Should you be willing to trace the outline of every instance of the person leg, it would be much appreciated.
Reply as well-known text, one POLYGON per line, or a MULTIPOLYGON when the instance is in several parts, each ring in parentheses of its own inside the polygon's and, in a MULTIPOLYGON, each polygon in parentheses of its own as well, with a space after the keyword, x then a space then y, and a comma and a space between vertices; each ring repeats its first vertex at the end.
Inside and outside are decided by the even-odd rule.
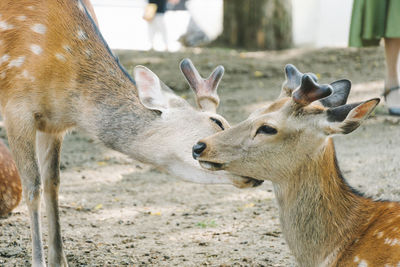
MULTIPOLYGON (((168 48, 168 43, 166 29, 164 15, 163 13, 157 13, 152 22, 153 29, 154 31, 154 35, 161 34, 162 40, 163 41, 165 50, 169 49, 168 48)), ((154 43, 154 40, 153 41, 154 43)))
POLYGON ((166 15, 162 14, 159 19, 159 27, 162 37, 163 41, 165 45, 165 50, 168 51, 168 45, 169 47, 168 38, 167 29, 166 25, 165 16, 166 15))
POLYGON ((157 25, 156 24, 155 19, 157 18, 152 19, 154 20, 148 22, 148 38, 150 49, 150 50, 154 49, 154 40, 156 32, 157 25))
POLYGON ((385 87, 385 91, 384 93, 387 105, 391 114, 400 116, 400 90, 399 71, 398 67, 400 55, 400 38, 384 38, 385 44, 386 70, 385 87))

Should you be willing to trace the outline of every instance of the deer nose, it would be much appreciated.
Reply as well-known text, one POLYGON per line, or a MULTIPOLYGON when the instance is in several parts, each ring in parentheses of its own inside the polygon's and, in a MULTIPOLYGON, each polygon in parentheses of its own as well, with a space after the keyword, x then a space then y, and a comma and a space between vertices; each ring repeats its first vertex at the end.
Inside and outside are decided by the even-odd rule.
POLYGON ((194 159, 197 159, 206 148, 207 147, 205 143, 201 142, 199 142, 193 146, 192 151, 192 155, 194 159))

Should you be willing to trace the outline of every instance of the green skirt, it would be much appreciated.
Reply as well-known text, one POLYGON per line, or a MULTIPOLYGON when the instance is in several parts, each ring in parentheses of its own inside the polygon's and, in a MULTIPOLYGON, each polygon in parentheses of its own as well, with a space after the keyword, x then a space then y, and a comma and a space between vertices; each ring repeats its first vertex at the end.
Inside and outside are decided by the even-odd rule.
POLYGON ((368 46, 375 46, 379 44, 381 38, 400 38, 400 0, 354 0, 352 14, 349 39, 349 46, 359 47, 368 46))

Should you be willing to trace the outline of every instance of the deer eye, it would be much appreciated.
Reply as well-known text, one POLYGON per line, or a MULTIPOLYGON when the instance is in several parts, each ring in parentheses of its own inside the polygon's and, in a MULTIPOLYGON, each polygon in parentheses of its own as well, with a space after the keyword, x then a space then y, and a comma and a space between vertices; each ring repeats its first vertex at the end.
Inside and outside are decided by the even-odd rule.
POLYGON ((256 134, 256 135, 262 133, 260 134, 264 134, 273 135, 277 133, 277 130, 274 128, 267 125, 262 125, 264 126, 261 126, 257 129, 256 134))
POLYGON ((214 122, 216 124, 223 130, 225 129, 221 121, 215 118, 212 118, 211 116, 210 120, 214 122))

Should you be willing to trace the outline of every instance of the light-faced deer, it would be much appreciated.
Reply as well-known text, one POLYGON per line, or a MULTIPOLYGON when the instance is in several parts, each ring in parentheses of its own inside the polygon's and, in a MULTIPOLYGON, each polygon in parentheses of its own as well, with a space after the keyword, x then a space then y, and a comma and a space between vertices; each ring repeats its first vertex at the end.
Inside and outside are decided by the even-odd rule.
POLYGON ((80 0, 1 0, 0 5, 0 98, 1 112, 4 117, 10 146, 20 174, 31 223, 33 266, 45 266, 40 223, 40 203, 43 185, 49 229, 49 266, 66 266, 67 262, 64 255, 60 228, 58 202, 60 151, 65 132, 74 127, 84 131, 109 147, 146 163, 151 163, 187 180, 202 183, 227 183, 242 187, 251 187, 261 183, 256 180, 229 174, 225 172, 215 173, 203 169, 191 157, 191 145, 198 139, 221 130, 229 124, 215 112, 218 102, 216 89, 224 69, 219 66, 207 80, 202 80, 188 59, 181 64, 182 71, 199 95, 198 101, 202 110, 196 110, 166 87, 153 72, 144 67, 134 68, 135 82, 127 73, 114 56, 103 39, 85 6, 80 0))
POLYGON ((21 183, 19 175, 13 159, 11 154, 5 144, 0 140, 0 216, 4 216, 9 214, 19 203, 21 199, 22 193, 21 183))
POLYGON ((400 204, 395 202, 371 200, 351 188, 343 178, 336 159, 334 145, 331 136, 337 134, 347 134, 355 130, 379 103, 379 99, 373 99, 358 103, 345 104, 350 88, 350 82, 345 80, 338 81, 329 85, 317 85, 309 75, 302 75, 297 71, 293 71, 293 66, 286 66, 287 81, 285 85, 301 80, 301 85, 294 91, 289 90, 270 105, 253 113, 248 119, 231 128, 201 140, 193 148, 193 154, 207 170, 225 170, 240 175, 244 175, 259 179, 272 181, 280 212, 280 219, 285 239, 300 266, 400 266, 400 204))

